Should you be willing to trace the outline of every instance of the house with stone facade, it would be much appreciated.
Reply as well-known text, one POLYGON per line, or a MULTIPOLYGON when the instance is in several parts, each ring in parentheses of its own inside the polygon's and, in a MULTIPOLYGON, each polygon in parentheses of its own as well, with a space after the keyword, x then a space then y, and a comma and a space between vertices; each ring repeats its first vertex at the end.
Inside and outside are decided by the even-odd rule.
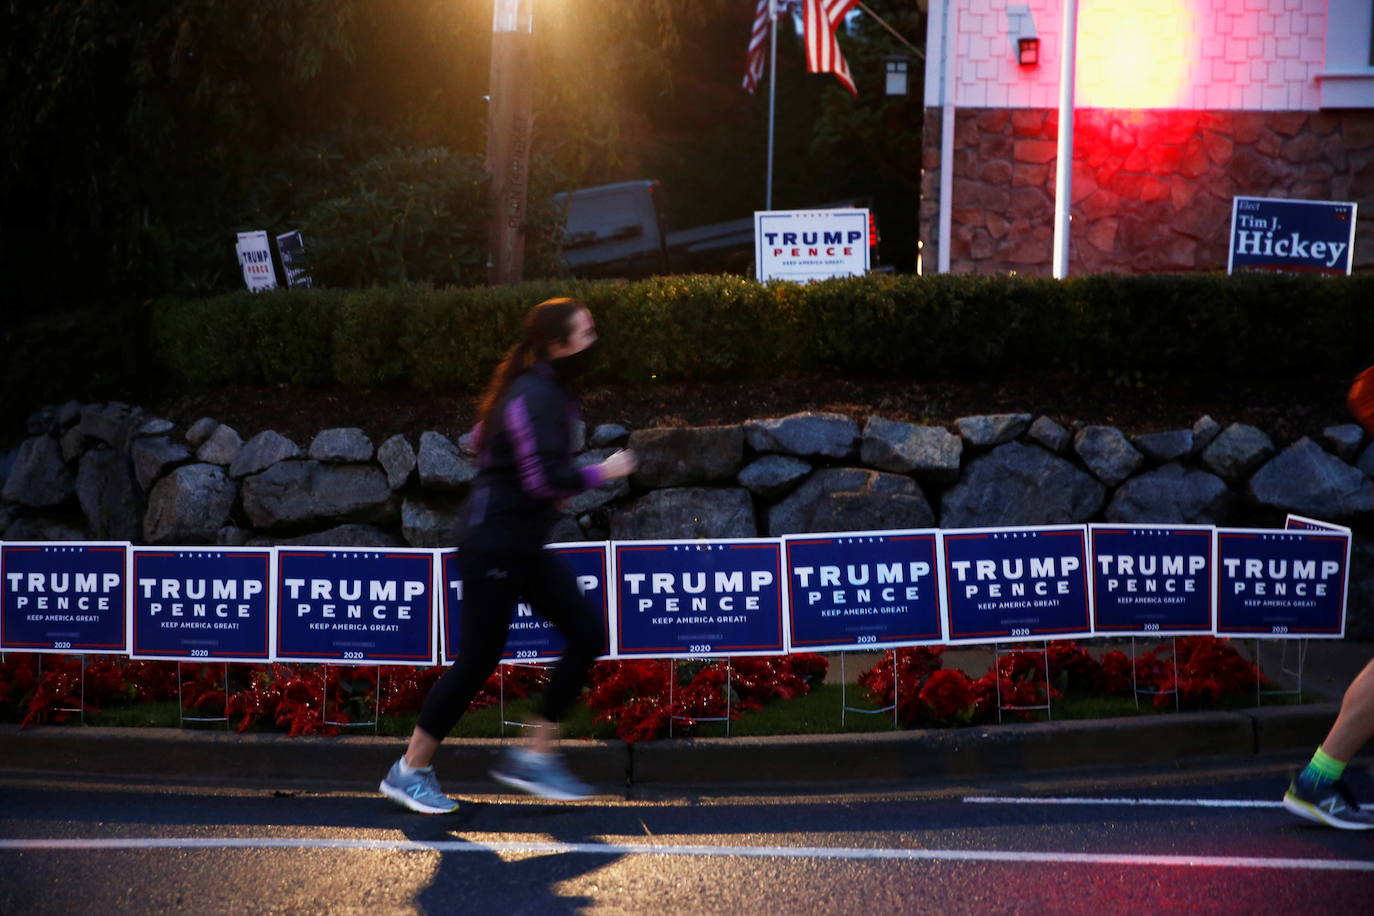
MULTIPOLYGON (((1079 0, 1068 273, 1225 271, 1233 196, 1249 196, 1357 202, 1358 206, 1354 270, 1374 270, 1374 4, 1369 0, 1079 0)), ((1063 0, 930 0, 925 79, 920 257, 922 272, 1051 274, 1063 0)))

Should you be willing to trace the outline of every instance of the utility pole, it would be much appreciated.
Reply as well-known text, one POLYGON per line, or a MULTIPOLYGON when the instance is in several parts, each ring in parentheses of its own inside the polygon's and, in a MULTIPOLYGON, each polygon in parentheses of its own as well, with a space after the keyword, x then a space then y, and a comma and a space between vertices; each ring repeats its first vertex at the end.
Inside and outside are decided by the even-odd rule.
POLYGON ((492 214, 489 230, 488 281, 493 284, 517 283, 523 278, 524 234, 527 207, 528 171, 532 129, 532 93, 531 89, 533 0, 495 0, 494 9, 488 114, 487 167, 491 177, 490 198, 492 214))

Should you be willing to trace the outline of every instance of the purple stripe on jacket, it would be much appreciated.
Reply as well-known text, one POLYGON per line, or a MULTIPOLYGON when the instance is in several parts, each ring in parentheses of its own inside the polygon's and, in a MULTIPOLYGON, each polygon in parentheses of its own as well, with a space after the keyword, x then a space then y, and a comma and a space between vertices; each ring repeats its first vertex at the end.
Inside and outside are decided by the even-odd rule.
POLYGON ((584 489, 590 489, 604 482, 602 472, 595 466, 580 469, 579 473, 583 485, 581 489, 561 489, 554 487, 548 479, 538 453, 538 447, 532 423, 522 397, 513 397, 507 402, 504 413, 505 426, 516 458, 517 471, 523 490, 532 497, 549 501, 575 496, 584 489))

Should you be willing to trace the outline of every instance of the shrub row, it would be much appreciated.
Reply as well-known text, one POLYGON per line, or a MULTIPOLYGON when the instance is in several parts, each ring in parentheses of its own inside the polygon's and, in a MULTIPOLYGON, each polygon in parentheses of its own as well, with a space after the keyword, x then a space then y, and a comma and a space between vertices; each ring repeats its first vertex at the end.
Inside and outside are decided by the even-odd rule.
POLYGON ((154 365, 176 392, 232 383, 373 386, 401 383, 426 388, 474 390, 516 334, 527 307, 551 295, 576 295, 592 305, 605 346, 598 382, 635 383, 657 378, 705 380, 769 376, 825 368, 855 374, 929 377, 1018 372, 1035 367, 1098 373, 1174 371, 1297 376, 1353 369, 1366 359, 1374 331, 1374 274, 1337 279, 1265 275, 1101 275, 1060 281, 1038 278, 958 276, 874 276, 800 285, 714 276, 665 276, 636 282, 545 281, 505 287, 441 288, 407 285, 351 290, 295 290, 164 301, 86 322, 82 329, 29 326, 10 334, 8 379, 53 372, 63 363, 83 367, 106 383, 154 365), (73 353, 69 343, 77 332, 92 348, 73 353), (54 360, 53 347, 68 350, 68 360, 54 360))

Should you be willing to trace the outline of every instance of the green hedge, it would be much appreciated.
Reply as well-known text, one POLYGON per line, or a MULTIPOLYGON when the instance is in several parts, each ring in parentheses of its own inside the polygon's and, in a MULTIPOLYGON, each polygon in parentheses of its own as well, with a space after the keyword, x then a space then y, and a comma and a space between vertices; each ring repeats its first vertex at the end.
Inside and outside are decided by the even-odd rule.
POLYGON ((873 276, 812 284, 761 284, 732 276, 669 276, 634 282, 545 281, 506 287, 438 288, 411 285, 359 290, 305 290, 253 295, 244 292, 207 300, 166 300, 152 307, 152 350, 177 387, 193 388, 226 383, 341 384, 364 387, 405 382, 422 388, 475 389, 518 333, 520 318, 532 303, 556 295, 580 296, 592 305, 605 348, 599 381, 631 384, 655 378, 704 380, 769 376, 826 367, 864 375, 933 376, 1016 372, 1035 367, 1097 372, 1210 371, 1260 376, 1346 371, 1367 358, 1374 335, 1374 275, 1339 279, 1251 274, 1232 277, 1201 275, 1101 275, 1060 281, 996 276, 873 276))
POLYGON ((34 322, 7 334, 7 405, 30 410, 42 398, 122 396, 155 378, 165 394, 228 384, 342 385, 360 387, 406 384, 432 389, 475 390, 518 333, 520 318, 531 304, 555 295, 580 296, 592 305, 605 348, 596 381, 634 384, 655 378, 707 380, 772 376, 822 368, 870 376, 1013 375, 1036 367, 1099 374, 1170 371, 1299 376, 1349 371, 1374 356, 1374 274, 1337 279, 1266 275, 1100 275, 1063 281, 997 276, 877 276, 799 285, 784 283, 764 285, 732 276, 669 276, 634 282, 545 281, 506 287, 442 288, 408 285, 352 290, 297 290, 158 301, 150 306, 63 316, 62 320, 34 322))

